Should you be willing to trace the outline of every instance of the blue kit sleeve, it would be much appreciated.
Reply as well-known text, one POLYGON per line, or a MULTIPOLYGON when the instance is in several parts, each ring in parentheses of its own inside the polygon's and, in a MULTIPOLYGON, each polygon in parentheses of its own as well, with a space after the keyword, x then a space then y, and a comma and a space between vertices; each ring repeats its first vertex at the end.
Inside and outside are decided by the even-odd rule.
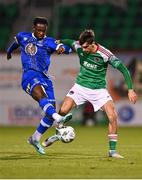
POLYGON ((62 46, 65 48, 65 52, 63 53, 68 54, 72 52, 72 50, 69 46, 65 45, 62 46))
POLYGON ((11 54, 13 51, 19 47, 19 43, 18 45, 16 41, 14 41, 7 50, 7 53, 11 54))

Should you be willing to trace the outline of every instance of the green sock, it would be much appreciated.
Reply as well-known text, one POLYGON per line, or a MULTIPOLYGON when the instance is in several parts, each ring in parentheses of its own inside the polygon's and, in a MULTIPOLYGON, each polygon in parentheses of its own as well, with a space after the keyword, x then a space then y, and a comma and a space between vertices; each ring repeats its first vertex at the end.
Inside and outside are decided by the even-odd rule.
POLYGON ((112 150, 116 150, 116 147, 117 141, 109 141, 109 149, 112 150))

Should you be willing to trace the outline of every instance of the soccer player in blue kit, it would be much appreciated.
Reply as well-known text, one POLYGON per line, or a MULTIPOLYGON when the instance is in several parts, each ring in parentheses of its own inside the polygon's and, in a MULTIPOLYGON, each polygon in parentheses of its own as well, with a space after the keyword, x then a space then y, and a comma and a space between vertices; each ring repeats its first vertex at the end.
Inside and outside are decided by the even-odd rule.
POLYGON ((47 19, 44 17, 36 17, 33 21, 33 32, 20 32, 16 35, 15 40, 10 46, 7 50, 7 61, 12 57, 12 52, 19 47, 21 52, 21 60, 23 72, 22 79, 22 86, 23 90, 31 96, 34 100, 38 102, 41 109, 45 112, 45 116, 41 120, 39 125, 33 135, 28 138, 28 143, 32 145, 40 154, 45 154, 44 148, 40 144, 40 140, 45 131, 52 126, 53 122, 59 126, 57 127, 62 127, 64 123, 68 121, 72 118, 72 114, 70 113, 65 116, 62 116, 57 113, 55 109, 55 100, 53 86, 52 82, 48 74, 48 70, 50 63, 50 57, 52 53, 57 52, 58 54, 67 53, 67 54, 72 50, 68 47, 60 43, 55 39, 51 37, 46 37, 46 33, 48 25, 47 19))

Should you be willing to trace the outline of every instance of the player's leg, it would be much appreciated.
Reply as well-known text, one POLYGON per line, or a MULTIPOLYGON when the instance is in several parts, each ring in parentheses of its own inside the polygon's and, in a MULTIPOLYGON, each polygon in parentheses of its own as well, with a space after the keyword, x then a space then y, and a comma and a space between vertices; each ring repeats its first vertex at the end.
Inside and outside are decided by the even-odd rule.
POLYGON ((69 113, 72 109, 72 108, 76 106, 76 103, 73 101, 75 100, 70 97, 66 96, 63 101, 59 110, 59 114, 63 116, 64 116, 69 113))
POLYGON ((65 116, 63 117, 56 113, 55 106, 55 99, 54 95, 53 90, 52 88, 47 90, 42 87, 43 86, 38 85, 33 89, 32 93, 32 97, 36 100, 38 101, 38 98, 40 98, 39 103, 42 108, 47 115, 41 120, 39 125, 35 132, 29 139, 29 143, 33 145, 40 154, 45 154, 44 150, 40 144, 41 143, 39 143, 42 136, 45 132, 49 128, 51 127, 54 121, 55 120, 56 120, 58 124, 63 126, 63 123, 70 119, 72 116, 73 115, 65 116), (59 115, 59 119, 57 119, 58 117, 59 115), (48 96, 48 100, 47 98, 48 96), (55 119, 54 117, 55 115, 55 119))
MULTIPOLYGON (((67 95, 64 99, 61 105, 59 112, 59 114, 63 116, 70 112, 72 109, 72 108, 76 106, 84 103, 85 102, 85 98, 83 96, 84 93, 82 94, 81 95, 82 89, 79 85, 75 84, 69 91, 67 95)), ((47 147, 49 143, 50 145, 52 144, 55 142, 56 142, 56 138, 55 135, 53 139, 52 137, 52 143, 50 144, 50 138, 47 138, 43 143, 44 146, 47 147)))
POLYGON ((63 117, 57 113, 54 106, 53 107, 53 103, 55 103, 55 97, 52 98, 52 100, 50 96, 49 98, 49 94, 53 94, 51 95, 54 96, 54 93, 52 81, 45 75, 39 72, 33 70, 29 70, 29 71, 23 73, 22 82, 22 86, 25 92, 32 96, 32 98, 38 102, 41 108, 45 113, 48 117, 52 118, 58 122, 62 122, 67 121, 72 118, 72 114, 69 114, 64 117, 63 117))
MULTIPOLYGON (((72 108, 76 106, 76 102, 75 104, 76 101, 79 105, 79 100, 78 102, 76 96, 78 96, 76 92, 80 92, 78 91, 74 89, 73 90, 74 86, 69 92, 65 98, 64 99, 59 110, 59 114, 63 116, 70 112, 72 109, 72 108), (75 93, 70 93, 70 91, 72 91, 75 93)), ((58 136, 56 134, 48 138, 46 138, 46 140, 42 142, 42 144, 44 147, 48 147, 48 146, 53 144, 55 142, 59 140, 58 136)))
POLYGON ((64 115, 65 115, 71 111, 73 107, 74 108, 76 106, 78 106, 86 102, 86 100, 85 93, 86 93, 83 88, 83 87, 77 84, 75 84, 69 91, 65 98, 64 99, 62 104, 61 105, 59 112, 59 114, 63 116, 64 115))
POLYGON ((54 93, 52 85, 52 82, 46 78, 45 79, 47 80, 44 80, 44 77, 41 77, 41 73, 39 76, 38 72, 32 71, 26 73, 24 73, 23 76, 22 86, 25 91, 33 97, 33 99, 39 102, 40 107, 42 108, 46 115, 41 121, 38 127, 35 132, 28 140, 29 143, 34 146, 37 151, 41 154, 45 154, 44 150, 40 144, 39 140, 46 130, 52 125, 54 120, 58 121, 57 122, 62 124, 72 118, 72 114, 68 114, 67 116, 63 117, 56 112, 55 107, 55 100, 54 93), (43 83, 45 86, 45 87, 42 85, 43 83))
MULTIPOLYGON (((66 96, 65 99, 64 99, 59 111, 59 115, 60 114, 64 116, 69 112, 70 112, 72 108, 76 105, 73 99, 69 97, 66 96)), ((46 140, 42 142, 42 145, 45 147, 47 147, 51 145, 60 139, 58 137, 56 134, 52 136, 45 139, 46 140)), ((56 124, 53 125, 56 126, 56 124)))
MULTIPOLYGON (((48 96, 50 95, 46 93, 45 88, 41 85, 39 84, 35 86, 32 92, 32 96, 35 100, 39 102, 39 105, 43 111, 44 111, 46 115, 54 120, 56 120, 57 123, 62 124, 68 121, 72 118, 72 114, 70 113, 64 116, 59 115, 56 111, 55 107, 54 107, 53 103, 55 100, 55 98, 52 98, 52 99, 48 96)), ((48 92, 50 92, 50 94, 53 94, 53 88, 51 87, 50 91, 48 88, 48 92)))
POLYGON ((112 100, 110 100, 104 104, 102 108, 106 113, 109 120, 108 134, 109 142, 109 155, 110 157, 119 158, 123 158, 123 156, 119 155, 116 151, 116 147, 118 138, 117 131, 118 127, 117 122, 117 114, 116 110, 114 106, 114 104, 112 100))
POLYGON ((56 135, 51 136, 44 141, 42 142, 42 146, 45 147, 47 147, 51 145, 57 141, 59 140, 59 136, 55 134, 56 135))
MULTIPOLYGON (((32 136, 32 138, 34 141, 38 141, 39 142, 42 136, 47 130, 47 129, 51 127, 54 121, 54 118, 53 120, 52 115, 50 111, 56 112, 55 111, 55 100, 54 93, 52 88, 46 88, 46 86, 44 90, 44 88, 41 88, 45 91, 43 93, 47 94, 44 96, 47 97, 48 97, 48 102, 50 102, 49 104, 53 105, 51 106, 54 107, 52 111, 52 109, 49 109, 49 112, 50 116, 47 116, 47 115, 43 118, 41 120, 39 125, 36 130, 32 136)), ((34 88, 40 87, 38 86, 34 88)))
POLYGON ((28 138, 28 142, 35 147, 36 150, 41 154, 45 154, 44 148, 40 145, 40 140, 44 133, 52 126, 53 122, 53 120, 49 118, 46 116, 42 118, 39 125, 38 126, 36 130, 32 135, 32 136, 28 138))
POLYGON ((109 142, 109 156, 119 158, 124 158, 116 152, 117 138, 117 127, 118 129, 117 122, 117 113, 114 106, 113 101, 110 95, 106 89, 97 89, 95 90, 90 90, 88 93, 88 99, 87 99, 93 106, 95 112, 101 109, 106 112, 107 115, 109 120, 108 134, 109 142))

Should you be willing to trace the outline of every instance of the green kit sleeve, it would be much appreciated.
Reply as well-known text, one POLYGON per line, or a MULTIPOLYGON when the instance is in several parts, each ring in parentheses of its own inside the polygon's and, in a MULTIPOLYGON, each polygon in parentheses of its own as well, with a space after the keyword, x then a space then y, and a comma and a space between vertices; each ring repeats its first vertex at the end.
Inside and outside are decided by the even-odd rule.
POLYGON ((128 87, 128 89, 133 89, 132 81, 129 71, 125 65, 121 62, 120 63, 116 68, 123 74, 123 75, 125 79, 126 83, 128 87))
POLYGON ((73 47, 73 45, 75 41, 76 40, 66 39, 61 39, 60 42, 71 47, 73 47))

